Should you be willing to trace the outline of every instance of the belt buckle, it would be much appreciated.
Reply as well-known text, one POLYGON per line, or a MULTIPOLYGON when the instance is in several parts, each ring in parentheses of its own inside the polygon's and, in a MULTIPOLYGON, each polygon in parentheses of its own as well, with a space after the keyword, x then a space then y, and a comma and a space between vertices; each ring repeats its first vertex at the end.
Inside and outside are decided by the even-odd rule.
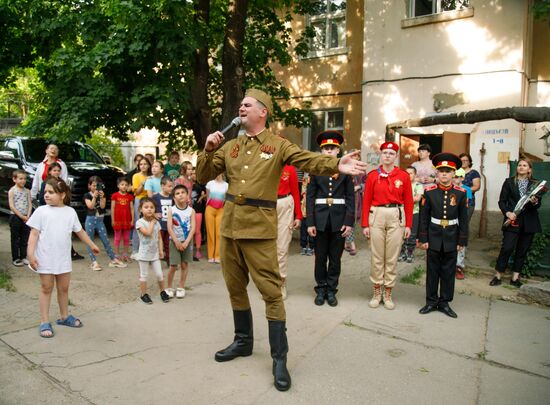
POLYGON ((445 227, 449 226, 449 220, 447 219, 442 219, 440 220, 440 224, 443 228, 447 228, 445 227))
POLYGON ((331 206, 333 203, 333 198, 327 198, 326 201, 328 206, 331 206))
POLYGON ((246 198, 242 193, 235 196, 234 202, 239 205, 244 205, 246 202, 246 198))

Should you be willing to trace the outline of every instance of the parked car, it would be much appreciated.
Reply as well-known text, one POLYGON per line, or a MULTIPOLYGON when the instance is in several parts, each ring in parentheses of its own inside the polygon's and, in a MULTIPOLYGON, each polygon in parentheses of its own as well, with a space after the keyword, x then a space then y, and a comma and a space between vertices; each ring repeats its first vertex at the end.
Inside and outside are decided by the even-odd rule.
MULTIPOLYGON (((68 183, 72 191, 71 205, 77 212, 81 219, 85 218, 86 210, 83 197, 88 190, 88 179, 92 176, 98 176, 104 181, 107 200, 107 208, 110 208, 110 196, 117 190, 116 181, 118 177, 126 175, 124 171, 118 167, 106 164, 100 156, 91 146, 81 142, 75 142, 70 144, 57 144, 59 148, 59 157, 66 164, 68 171, 68 183)), ((46 147, 51 142, 42 138, 30 138, 14 136, 0 138, 0 212, 10 213, 8 202, 8 191, 13 186, 12 177, 12 172, 17 169, 22 169, 28 174, 27 185, 30 190, 37 166, 44 159, 46 147)), ((32 203, 37 205, 36 200, 32 203)))

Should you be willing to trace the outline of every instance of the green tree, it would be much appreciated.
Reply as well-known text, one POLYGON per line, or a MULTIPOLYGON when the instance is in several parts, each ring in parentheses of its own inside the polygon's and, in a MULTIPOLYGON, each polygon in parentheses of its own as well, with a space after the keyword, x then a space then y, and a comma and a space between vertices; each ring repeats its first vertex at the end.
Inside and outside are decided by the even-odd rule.
MULTIPOLYGON (((115 139, 126 140, 131 132, 147 127, 155 127, 160 133, 159 141, 168 141, 168 148, 202 146, 210 130, 225 124, 236 115, 245 87, 258 86, 271 92, 276 98, 289 99, 289 91, 281 86, 270 67, 272 63, 289 64, 292 45, 301 54, 307 53, 307 34, 296 44, 292 44, 290 27, 286 24, 292 17, 292 13, 305 14, 312 8, 310 0, 84 0, 1 0, 0 9, 7 13, 2 19, 20 28, 0 28, 0 33, 7 33, 2 42, 14 40, 21 52, 17 56, 4 43, 0 48, 0 78, 6 77, 5 68, 13 66, 34 66, 44 90, 34 96, 43 108, 31 109, 22 129, 29 134, 44 134, 62 140, 87 139, 96 128, 105 128, 115 139)), ((285 111, 275 106, 275 118, 297 126, 305 125, 311 117, 307 111, 294 109, 285 111)))
POLYGON ((548 21, 550 24, 550 0, 534 0, 531 7, 535 18, 548 21))
POLYGON ((126 166, 126 162, 121 149, 121 141, 109 135, 108 131, 104 128, 101 128, 94 130, 91 137, 87 139, 87 143, 93 147, 95 151, 99 153, 100 157, 109 156, 111 160, 111 164, 122 168, 126 166))

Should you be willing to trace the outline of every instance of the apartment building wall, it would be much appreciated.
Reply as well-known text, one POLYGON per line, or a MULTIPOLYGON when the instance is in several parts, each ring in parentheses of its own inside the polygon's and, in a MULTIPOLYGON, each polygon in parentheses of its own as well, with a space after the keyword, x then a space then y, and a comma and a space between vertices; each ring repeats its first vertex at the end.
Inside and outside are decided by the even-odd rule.
MULTIPOLYGON (((295 54, 290 65, 284 67, 276 65, 274 69, 276 76, 291 93, 291 101, 280 103, 283 108, 303 108, 306 102, 311 103, 311 110, 325 110, 343 109, 343 133, 346 140, 345 149, 360 148, 360 144, 362 113, 362 99, 361 84, 363 57, 363 0, 352 0, 347 2, 345 16, 346 23, 345 32, 345 49, 329 50, 304 58, 298 58, 295 54)), ((308 149, 308 139, 314 139, 316 134, 312 133, 307 129, 291 127, 285 127, 282 123, 278 122, 272 126, 275 131, 284 135, 294 142, 308 149)), ((291 24, 296 39, 301 35, 308 21, 307 17, 298 16, 291 24)))
MULTIPOLYGON (((364 159, 375 165, 378 161, 378 146, 384 141, 386 124, 398 121, 434 114, 526 105, 529 99, 527 71, 530 53, 530 19, 526 2, 513 0, 471 1, 472 9, 456 15, 466 18, 452 18, 447 21, 432 22, 437 18, 422 18, 416 26, 415 20, 407 19, 407 1, 383 2, 372 0, 365 0, 364 38, 363 99, 362 150, 364 159)), ((504 178, 508 176, 508 160, 518 159, 524 127, 513 120, 503 120, 464 125, 450 125, 416 128, 401 131, 403 137, 414 135, 443 137, 448 132, 467 134, 466 150, 450 150, 456 153, 468 152, 473 156, 474 168, 479 169, 482 145, 485 147, 485 172, 487 179, 488 210, 497 210, 498 195, 504 178)))

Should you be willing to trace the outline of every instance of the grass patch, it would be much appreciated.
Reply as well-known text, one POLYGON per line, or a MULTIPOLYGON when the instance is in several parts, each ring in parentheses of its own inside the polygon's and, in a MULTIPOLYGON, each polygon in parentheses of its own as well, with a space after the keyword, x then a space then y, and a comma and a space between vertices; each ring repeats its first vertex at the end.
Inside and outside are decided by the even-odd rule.
POLYGON ((5 271, 0 270, 0 288, 4 289, 8 291, 14 292, 17 290, 16 289, 11 279, 11 275, 5 271))
POLYGON ((404 283, 409 284, 418 285, 420 279, 425 272, 425 269, 421 266, 416 266, 413 271, 406 275, 401 278, 401 282, 404 283))
POLYGON ((476 352, 477 357, 482 360, 485 360, 487 355, 487 351, 482 351, 477 353, 476 352))

